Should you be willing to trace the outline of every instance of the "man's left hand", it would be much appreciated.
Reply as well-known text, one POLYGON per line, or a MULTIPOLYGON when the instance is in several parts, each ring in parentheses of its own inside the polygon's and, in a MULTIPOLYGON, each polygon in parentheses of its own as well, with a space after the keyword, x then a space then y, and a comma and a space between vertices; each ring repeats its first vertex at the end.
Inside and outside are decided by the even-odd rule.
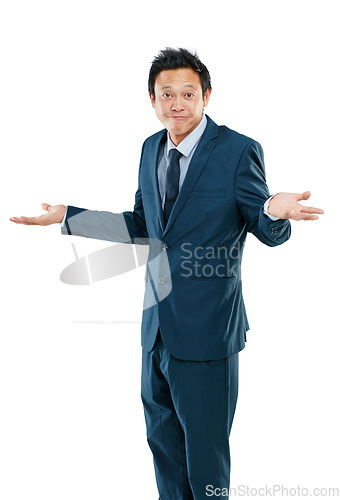
POLYGON ((324 212, 322 209, 303 205, 299 203, 299 201, 306 200, 311 196, 311 192, 306 190, 303 194, 295 193, 286 193, 284 192, 276 194, 269 202, 268 209, 269 214, 281 219, 304 220, 315 220, 319 218, 316 214, 323 214, 324 212))

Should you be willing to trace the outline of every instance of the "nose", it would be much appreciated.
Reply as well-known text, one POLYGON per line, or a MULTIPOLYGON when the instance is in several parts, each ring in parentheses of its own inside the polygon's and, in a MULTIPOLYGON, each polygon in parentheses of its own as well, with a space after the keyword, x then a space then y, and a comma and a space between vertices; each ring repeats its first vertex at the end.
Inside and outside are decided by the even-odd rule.
POLYGON ((184 109, 182 101, 183 100, 179 97, 177 97, 174 101, 172 106, 172 110, 175 111, 182 111, 184 109))

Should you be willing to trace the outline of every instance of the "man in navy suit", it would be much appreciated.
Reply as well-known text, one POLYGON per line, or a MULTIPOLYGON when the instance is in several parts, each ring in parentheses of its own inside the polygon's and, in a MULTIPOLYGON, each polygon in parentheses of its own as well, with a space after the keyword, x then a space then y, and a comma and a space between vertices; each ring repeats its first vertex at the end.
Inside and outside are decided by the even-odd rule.
POLYGON ((39 217, 10 218, 15 222, 25 224, 48 224, 62 222, 61 233, 127 243, 150 243, 149 263, 157 253, 156 265, 147 267, 146 285, 151 287, 155 300, 153 305, 144 309, 142 324, 142 371, 141 392, 146 422, 148 442, 153 454, 157 485, 161 500, 199 500, 212 496, 227 496, 230 476, 229 436, 236 405, 238 389, 238 353, 245 347, 246 333, 249 327, 242 295, 241 272, 242 253, 247 233, 251 232, 266 245, 275 246, 287 241, 291 233, 290 220, 316 220, 323 210, 302 205, 298 201, 309 199, 310 192, 270 194, 266 182, 262 147, 259 143, 224 126, 219 126, 203 112, 211 93, 210 74, 197 55, 183 49, 166 48, 153 60, 149 76, 149 92, 152 105, 165 129, 146 139, 142 148, 134 210, 117 214, 61 205, 42 204, 47 213, 39 217), (166 255, 168 266, 163 265, 166 255))

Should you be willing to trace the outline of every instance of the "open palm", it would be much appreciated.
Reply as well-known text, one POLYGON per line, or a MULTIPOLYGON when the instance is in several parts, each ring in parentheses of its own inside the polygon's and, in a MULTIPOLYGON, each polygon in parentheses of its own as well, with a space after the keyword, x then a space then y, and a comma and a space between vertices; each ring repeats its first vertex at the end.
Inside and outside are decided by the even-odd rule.
POLYGON ((19 217, 11 217, 10 220, 14 222, 19 224, 32 225, 38 225, 45 226, 56 223, 61 223, 64 217, 66 209, 66 205, 56 205, 52 206, 46 203, 42 203, 41 206, 47 213, 39 216, 31 217, 27 217, 23 216, 19 217))
POLYGON ((316 214, 322 214, 325 212, 321 209, 300 204, 299 201, 307 200, 311 195, 310 191, 306 191, 303 193, 288 193, 284 192, 276 194, 269 202, 268 213, 281 219, 304 220, 315 220, 319 218, 316 214))

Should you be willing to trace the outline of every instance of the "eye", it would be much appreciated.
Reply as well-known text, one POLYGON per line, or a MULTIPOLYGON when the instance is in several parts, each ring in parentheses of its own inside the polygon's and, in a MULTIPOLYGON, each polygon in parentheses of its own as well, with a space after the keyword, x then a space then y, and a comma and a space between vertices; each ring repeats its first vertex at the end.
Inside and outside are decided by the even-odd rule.
POLYGON ((167 98, 171 97, 171 94, 169 93, 165 93, 164 92, 163 97, 167 98))
POLYGON ((188 98, 193 98, 194 96, 194 94, 192 93, 187 93, 186 96, 190 97, 188 98))

